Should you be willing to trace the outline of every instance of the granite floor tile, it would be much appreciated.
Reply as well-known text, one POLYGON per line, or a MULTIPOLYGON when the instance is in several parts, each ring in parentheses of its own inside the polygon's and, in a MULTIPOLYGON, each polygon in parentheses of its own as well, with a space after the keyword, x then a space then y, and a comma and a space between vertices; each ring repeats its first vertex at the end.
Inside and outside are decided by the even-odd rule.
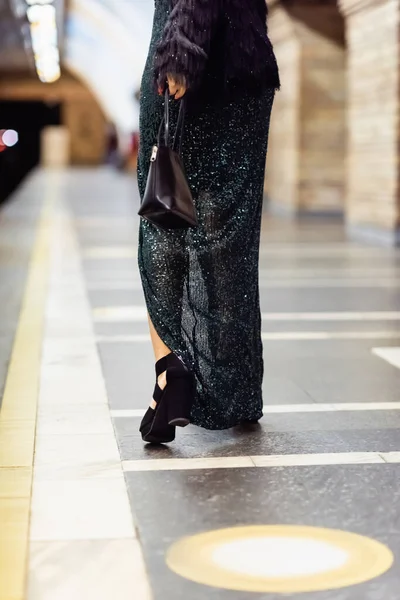
POLYGON ((125 278, 128 274, 130 278, 135 278, 137 275, 137 260, 133 257, 122 259, 100 259, 82 258, 82 264, 84 273, 88 280, 96 280, 107 277, 108 280, 112 276, 119 280, 125 278))
MULTIPOLYGON (((110 339, 115 336, 131 336, 140 334, 145 335, 149 335, 149 330, 147 322, 117 322, 113 323, 107 322, 94 322, 94 329, 97 336, 104 337, 110 339)), ((143 342, 140 347, 133 347, 131 351, 141 355, 143 342)))
MULTIPOLYGON (((304 332, 324 332, 333 333, 337 332, 360 333, 368 332, 372 333, 385 331, 390 332, 397 333, 400 339, 400 321, 348 321, 344 322, 340 321, 291 321, 269 320, 263 323, 263 332, 269 333, 304 332)), ((133 323, 129 321, 119 323, 95 323, 96 332, 102 333, 105 335, 110 335, 136 333, 143 328, 143 331, 147 331, 147 323, 133 323)), ((135 305, 143 304, 143 298, 137 297, 135 305)), ((112 281, 110 282, 106 281, 103 286, 113 285, 112 281)), ((320 345, 327 342, 322 341, 318 341, 320 345)), ((102 283, 96 282, 101 288, 102 283)), ((306 343, 306 340, 301 340, 302 343, 306 343)), ((105 304, 100 304, 100 306, 108 306, 105 304)), ((91 307, 95 308, 94 303, 91 307)), ((138 281, 136 285, 140 285, 138 281)), ((315 341, 311 342, 315 345, 315 341)))
POLYGON ((106 264, 98 265, 94 260, 89 265, 87 262, 83 264, 83 270, 87 284, 103 282, 110 283, 114 281, 126 280, 131 281, 137 279, 137 269, 136 265, 132 263, 126 265, 126 261, 120 265, 106 264))
MULTIPOLYGON (((307 360, 315 362, 316 358, 320 359, 323 366, 330 363, 336 368, 340 368, 342 373, 349 373, 353 371, 357 374, 363 370, 368 370, 373 372, 377 378, 381 377, 384 373, 381 365, 377 364, 376 358, 372 353, 372 348, 376 346, 379 341, 379 336, 374 340, 322 340, 318 342, 311 340, 290 340, 289 342, 282 340, 264 341, 264 359, 267 364, 273 361, 280 361, 284 363, 293 360, 306 362, 307 360)), ((397 346, 398 341, 395 339, 384 345, 388 346, 392 345, 397 346)))
MULTIPOLYGON (((266 404, 287 404, 317 402, 327 403, 354 402, 387 402, 400 400, 400 370, 373 355, 370 342, 334 342, 264 342, 265 376, 263 386, 264 400, 266 404)), ((100 343, 99 348, 110 404, 113 409, 140 409, 146 406, 154 385, 154 358, 150 342, 137 342, 135 343, 100 343)), ((140 324, 135 334, 132 326, 129 333, 124 333, 124 324, 118 324, 117 335, 146 335, 145 324, 140 324)), ((100 335, 110 333, 111 325, 102 324, 100 330, 96 328, 100 335)))
MULTIPOLYGON (((400 441, 397 428, 362 428, 357 426, 357 420, 354 416, 354 428, 330 429, 318 429, 318 420, 315 421, 315 428, 291 429, 289 415, 286 424, 282 418, 280 428, 269 424, 265 417, 260 426, 239 427, 226 431, 212 432, 191 426, 184 430, 178 430, 175 443, 164 447, 144 445, 138 431, 140 419, 127 418, 114 420, 120 452, 122 460, 150 460, 154 458, 196 458, 269 455, 286 454, 298 454, 348 452, 387 452, 400 451, 400 441)), ((326 425, 333 413, 329 413, 324 420, 326 425)), ((342 421, 342 426, 346 418, 344 414, 342 421)), ((306 423, 305 416, 302 422, 306 423)), ((386 426, 390 421, 386 420, 386 426)))
POLYGON ((112 409, 121 408, 143 408, 149 404, 153 393, 155 377, 154 372, 154 358, 152 349, 150 344, 99 344, 99 350, 109 402, 112 409))
MULTIPOLYGON (((296 524, 346 530, 375 538, 389 546, 395 554, 396 560, 400 559, 400 523, 397 505, 400 500, 399 466, 387 465, 342 466, 259 469, 206 470, 191 472, 127 473, 126 478, 132 504, 134 508, 151 578, 155 600, 167 600, 178 597, 200 600, 207 598, 218 600, 261 598, 265 600, 277 600, 283 596, 276 594, 264 594, 236 593, 197 584, 176 575, 166 567, 164 557, 169 546, 182 537, 203 531, 240 525, 296 524)), ((397 600, 397 590, 400 583, 400 571, 395 567, 378 579, 360 585, 332 591, 287 595, 291 600, 391 600, 397 600)))
POLYGON ((129 245, 133 246, 136 245, 138 237, 137 232, 137 227, 135 223, 128 222, 125 226, 121 225, 117 226, 111 224, 107 227, 102 227, 90 226, 90 222, 87 226, 80 226, 78 220, 77 227, 77 235, 81 248, 102 245, 115 246, 120 244, 125 246, 129 245))
POLYGON ((375 269, 381 266, 395 268, 400 265, 400 254, 397 250, 393 251, 389 250, 385 252, 382 248, 368 248, 366 245, 361 252, 353 253, 344 247, 340 252, 336 253, 329 252, 324 254, 323 248, 315 246, 310 250, 309 248, 302 252, 300 247, 292 246, 290 249, 284 248, 280 251, 275 247, 270 247, 266 244, 267 240, 261 239, 260 264, 261 268, 280 268, 284 269, 293 268, 322 269, 322 268, 349 269, 375 269))
MULTIPOLYGON (((144 298, 142 289, 140 288, 136 290, 111 290, 89 291, 89 295, 91 304, 94 309, 100 307, 126 307, 144 305, 144 298)), ((129 280, 134 281, 141 283, 137 276, 129 280)))
POLYGON ((400 303, 400 291, 396 289, 377 289, 369 290, 368 294, 363 294, 361 290, 349 288, 345 290, 325 289, 303 290, 299 289, 279 290, 269 289, 261 296, 261 305, 262 311, 296 312, 329 311, 395 311, 399 309, 400 303))
MULTIPOLYGON (((324 289, 300 289, 296 288, 280 289, 268 288, 261 296, 261 310, 267 312, 323 312, 354 311, 358 312, 367 311, 393 311, 398 310, 400 303, 400 292, 395 289, 376 288, 368 290, 368 294, 363 294, 361 289, 339 289, 332 288, 324 289)), ((97 305, 124 305, 135 304, 139 293, 132 290, 122 292, 118 290, 100 293, 91 292, 92 302, 97 305)), ((132 273, 132 281, 139 278, 132 273)), ((99 276, 102 271, 98 270, 99 276)))

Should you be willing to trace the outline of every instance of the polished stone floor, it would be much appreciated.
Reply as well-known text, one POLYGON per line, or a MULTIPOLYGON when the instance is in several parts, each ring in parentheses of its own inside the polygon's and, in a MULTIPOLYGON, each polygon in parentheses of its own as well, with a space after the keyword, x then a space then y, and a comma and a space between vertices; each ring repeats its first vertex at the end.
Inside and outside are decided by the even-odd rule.
MULTIPOLYGON (((28 582, 24 597, 15 593, 24 572, 0 570, 0 600, 94 600, 251 599, 275 600, 280 597, 323 600, 398 600, 400 574, 400 251, 347 242, 340 222, 314 219, 293 223, 265 216, 263 228, 260 273, 265 369, 265 416, 260 426, 211 433, 191 426, 180 432, 173 446, 152 448, 143 445, 137 428, 152 391, 154 366, 136 260, 138 195, 134 178, 105 169, 35 173, 0 212, 0 384, 4 392, 0 434, 5 431, 11 442, 0 444, 0 514, 16 520, 15 506, 25 498, 21 513, 29 526, 29 557, 28 582), (349 532, 381 543, 370 565, 366 554, 345 556, 340 569, 332 550, 312 550, 306 532, 298 541, 292 526, 307 526, 319 531, 349 532), (221 565, 217 579, 206 585, 210 567, 184 573, 185 553, 169 560, 171 546, 183 538, 214 530, 217 541, 208 555, 221 565), (282 537, 275 533, 268 545, 255 541, 257 527, 243 546, 221 547, 219 530, 230 527, 287 525, 289 544, 279 560, 282 537), (23 399, 30 416, 25 419, 12 412, 13 403, 23 399), (38 386, 11 383, 20 375, 37 376, 38 386), (19 454, 27 434, 34 436, 34 444, 19 454), (16 480, 27 476, 25 492, 16 491, 16 480), (26 349, 40 343, 40 359, 26 349), (28 325, 43 316, 35 335, 28 325), (339 583, 341 568, 350 571, 344 583, 339 583), (26 286, 29 274, 38 278, 35 286, 26 286), (44 302, 34 296, 42 285, 44 302), (238 572, 243 583, 234 588, 238 572), (395 563, 385 562, 385 550, 395 563)), ((24 552, 23 530, 18 529, 15 552, 16 559, 24 552)))

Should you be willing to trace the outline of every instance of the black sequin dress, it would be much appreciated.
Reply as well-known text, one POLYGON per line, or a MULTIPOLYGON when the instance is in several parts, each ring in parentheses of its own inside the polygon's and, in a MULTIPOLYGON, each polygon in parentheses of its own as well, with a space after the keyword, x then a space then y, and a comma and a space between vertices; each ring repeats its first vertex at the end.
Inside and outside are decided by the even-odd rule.
MULTIPOLYGON (((262 415, 263 350, 262 345, 258 269, 265 164, 270 116, 275 90, 267 87, 256 94, 240 89, 223 100, 210 97, 188 111, 182 153, 185 169, 195 200, 199 221, 199 228, 186 231, 162 231, 141 219, 139 238, 139 265, 148 312, 157 332, 168 347, 182 357, 193 369, 196 379, 196 394, 192 417, 193 424, 209 429, 224 429, 232 427, 244 420, 260 419, 262 415)), ((139 189, 142 197, 145 189, 151 152, 163 114, 164 99, 157 94, 153 80, 153 58, 168 16, 169 0, 156 0, 154 26, 149 55, 143 78, 141 92, 140 152, 138 166, 139 189)), ((178 101, 171 100, 171 109, 176 119, 178 101)))

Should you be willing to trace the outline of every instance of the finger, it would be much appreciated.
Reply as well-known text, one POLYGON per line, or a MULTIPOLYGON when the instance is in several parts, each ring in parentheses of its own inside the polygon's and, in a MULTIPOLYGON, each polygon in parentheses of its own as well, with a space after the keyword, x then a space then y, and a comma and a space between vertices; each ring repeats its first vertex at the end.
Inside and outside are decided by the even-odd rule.
POLYGON ((168 76, 167 77, 168 87, 169 87, 171 91, 171 89, 175 89, 175 92, 178 86, 178 84, 174 77, 168 76))
POLYGON ((171 83, 170 81, 169 86, 169 90, 171 95, 174 96, 178 92, 179 88, 175 83, 171 83))
POLYGON ((185 95, 186 91, 187 90, 183 87, 180 87, 178 91, 175 96, 175 100, 179 100, 180 99, 185 95))

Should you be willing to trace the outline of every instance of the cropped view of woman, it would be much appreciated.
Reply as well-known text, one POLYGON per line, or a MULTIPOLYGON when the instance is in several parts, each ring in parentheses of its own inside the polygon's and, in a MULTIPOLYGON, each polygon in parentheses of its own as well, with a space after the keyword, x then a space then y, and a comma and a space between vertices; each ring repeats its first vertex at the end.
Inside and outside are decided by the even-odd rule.
POLYGON ((185 102, 185 124, 181 155, 197 214, 198 226, 182 230, 164 230, 141 218, 139 242, 139 265, 149 317, 150 330, 156 359, 157 382, 153 400, 142 422, 141 430, 144 441, 152 443, 166 443, 174 440, 176 427, 191 423, 207 429, 227 429, 246 422, 257 422, 263 415, 262 381, 263 377, 263 356, 258 274, 260 237, 265 169, 270 118, 275 92, 280 86, 278 68, 267 30, 267 8, 265 0, 155 0, 155 12, 152 38, 141 90, 141 124, 138 175, 141 198, 145 191, 152 151, 164 113, 164 92, 168 87, 172 130, 176 124, 181 101, 185 102))

